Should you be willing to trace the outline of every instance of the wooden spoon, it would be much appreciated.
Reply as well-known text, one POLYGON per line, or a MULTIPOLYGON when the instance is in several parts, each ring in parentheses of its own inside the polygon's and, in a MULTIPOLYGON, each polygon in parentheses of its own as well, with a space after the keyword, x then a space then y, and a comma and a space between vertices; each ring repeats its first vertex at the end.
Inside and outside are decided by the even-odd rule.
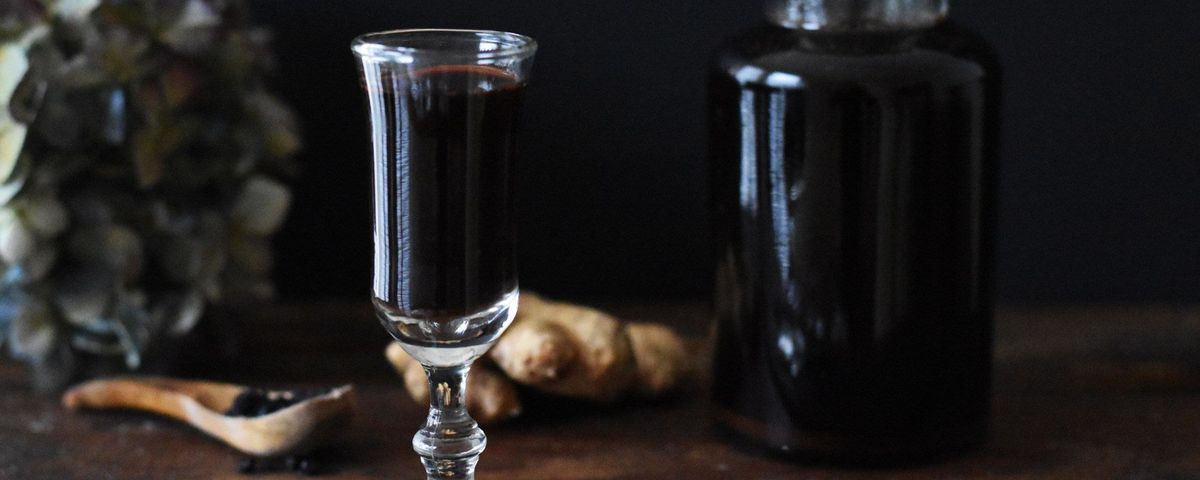
POLYGON ((353 387, 348 385, 333 389, 327 393, 303 400, 274 412, 258 416, 242 417, 224 415, 239 394, 248 391, 247 387, 231 384, 152 377, 128 377, 115 379, 90 381, 74 387, 64 394, 62 402, 67 409, 136 409, 160 414, 185 422, 247 454, 260 457, 274 457, 307 452, 346 427, 355 410, 353 387))

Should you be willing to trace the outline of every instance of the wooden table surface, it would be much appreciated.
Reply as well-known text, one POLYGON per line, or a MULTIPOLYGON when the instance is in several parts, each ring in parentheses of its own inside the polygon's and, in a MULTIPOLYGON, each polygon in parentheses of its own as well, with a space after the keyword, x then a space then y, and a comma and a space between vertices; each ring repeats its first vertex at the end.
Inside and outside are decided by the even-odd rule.
MULTIPOLYGON (((554 404, 540 399, 516 422, 488 428, 489 446, 480 464, 479 479, 791 479, 814 478, 863 479, 987 478, 1138 479, 1200 479, 1200 309, 1168 307, 1073 307, 1069 308, 1003 309, 998 314, 993 432, 990 443, 979 452, 940 463, 891 469, 846 469, 788 463, 735 447, 713 434, 701 393, 656 403, 632 403, 603 407, 554 404)), ((354 382, 360 389, 361 416, 339 441, 319 454, 328 479, 422 479, 422 471, 408 441, 423 419, 423 408, 409 400, 380 354, 387 339, 364 305, 327 304, 277 307, 238 323, 241 352, 233 356, 189 354, 183 374, 265 386, 307 386, 354 382)), ((0 479, 41 479, 298 478, 293 472, 248 477, 235 472, 240 455, 188 427, 141 414, 120 412, 70 414, 58 406, 57 397, 31 394, 21 365, 0 361, 0 479)), ((699 336, 707 329, 704 310, 696 304, 612 307, 626 319, 665 321, 699 336)))

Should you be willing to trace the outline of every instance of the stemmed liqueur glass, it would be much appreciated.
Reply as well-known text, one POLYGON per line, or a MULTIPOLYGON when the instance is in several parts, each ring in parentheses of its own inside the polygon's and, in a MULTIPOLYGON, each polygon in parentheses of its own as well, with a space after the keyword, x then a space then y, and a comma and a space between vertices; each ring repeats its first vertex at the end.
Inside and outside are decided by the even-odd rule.
POLYGON ((513 217, 514 134, 521 100, 536 48, 535 40, 522 35, 493 31, 420 29, 363 34, 352 42, 367 100, 373 152, 374 258, 373 301, 379 320, 408 353, 424 366, 430 385, 430 410, 425 424, 412 440, 430 479, 471 478, 487 438, 465 409, 465 382, 469 365, 491 346, 515 317, 518 296, 513 217))

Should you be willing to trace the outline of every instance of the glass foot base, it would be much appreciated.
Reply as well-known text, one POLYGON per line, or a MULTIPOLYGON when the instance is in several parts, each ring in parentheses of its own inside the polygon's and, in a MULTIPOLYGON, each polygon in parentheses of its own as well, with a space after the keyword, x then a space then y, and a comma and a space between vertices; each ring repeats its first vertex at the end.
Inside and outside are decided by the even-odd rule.
POLYGON ((474 480, 475 467, 480 456, 476 456, 456 459, 437 459, 429 457, 422 457, 422 463, 425 468, 428 480, 458 479, 467 480, 474 480))

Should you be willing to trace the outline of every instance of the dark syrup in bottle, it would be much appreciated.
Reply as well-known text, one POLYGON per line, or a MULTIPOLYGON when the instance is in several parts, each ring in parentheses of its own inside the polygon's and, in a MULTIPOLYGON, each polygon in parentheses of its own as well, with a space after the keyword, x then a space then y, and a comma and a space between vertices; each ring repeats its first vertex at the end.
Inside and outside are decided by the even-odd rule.
POLYGON ((714 399, 717 422, 726 431, 781 452, 826 460, 860 462, 901 460, 967 448, 983 441, 986 432, 990 383, 995 141, 995 72, 951 29, 860 34, 810 33, 766 25, 733 38, 716 60, 710 78, 710 157, 712 206, 718 261, 715 304, 718 331, 715 360, 714 399))

